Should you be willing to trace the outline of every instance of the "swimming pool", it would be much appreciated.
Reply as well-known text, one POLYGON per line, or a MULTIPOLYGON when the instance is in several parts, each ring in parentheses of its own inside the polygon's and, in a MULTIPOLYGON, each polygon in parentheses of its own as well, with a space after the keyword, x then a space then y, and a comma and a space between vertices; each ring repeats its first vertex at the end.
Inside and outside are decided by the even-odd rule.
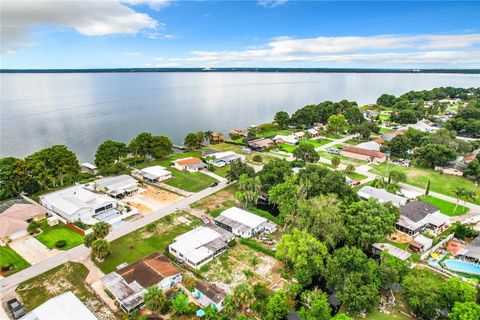
POLYGON ((471 274, 480 275, 480 265, 476 265, 472 263, 458 260, 453 260, 449 259, 444 261, 444 264, 447 269, 454 271, 466 273, 471 274))

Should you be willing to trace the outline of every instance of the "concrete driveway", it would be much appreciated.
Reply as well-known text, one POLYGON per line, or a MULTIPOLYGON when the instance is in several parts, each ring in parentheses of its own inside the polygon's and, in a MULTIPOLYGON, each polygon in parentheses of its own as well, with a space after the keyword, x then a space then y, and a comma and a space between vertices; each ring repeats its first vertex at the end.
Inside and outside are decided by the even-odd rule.
POLYGON ((43 260, 56 255, 59 251, 55 249, 50 250, 44 245, 34 237, 28 236, 30 237, 15 240, 10 243, 10 247, 26 260, 28 262, 33 265, 43 260))

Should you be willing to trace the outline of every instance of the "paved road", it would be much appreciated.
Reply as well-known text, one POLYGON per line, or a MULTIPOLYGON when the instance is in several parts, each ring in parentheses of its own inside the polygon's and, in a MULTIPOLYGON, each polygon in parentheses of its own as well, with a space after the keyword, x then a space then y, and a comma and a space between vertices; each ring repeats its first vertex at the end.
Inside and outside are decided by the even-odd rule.
MULTIPOLYGON (((5 278, 0 280, 0 296, 13 289, 20 283, 45 272, 64 263, 90 254, 90 249, 80 245, 69 250, 63 252, 57 255, 46 259, 34 265, 5 278)), ((111 232, 107 238, 110 241, 114 240, 128 234, 178 210, 182 210, 186 208, 191 204, 220 190, 227 186, 226 181, 220 181, 218 186, 212 188, 208 188, 201 191, 166 207, 162 208, 147 216, 135 221, 127 223, 111 232)))

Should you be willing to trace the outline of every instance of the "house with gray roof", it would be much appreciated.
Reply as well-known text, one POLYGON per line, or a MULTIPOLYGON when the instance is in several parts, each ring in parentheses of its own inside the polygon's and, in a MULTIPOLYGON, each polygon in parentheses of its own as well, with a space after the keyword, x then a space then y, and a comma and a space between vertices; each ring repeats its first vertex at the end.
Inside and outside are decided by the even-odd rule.
POLYGON ((477 236, 472 242, 468 244, 463 248, 457 251, 456 256, 458 258, 466 259, 475 263, 480 263, 480 236, 477 236))
POLYGON ((428 203, 421 201, 412 201, 400 207, 400 217, 396 225, 396 229, 411 236, 418 234, 422 230, 426 228, 431 229, 435 234, 443 231, 449 222, 449 217, 441 213, 438 208, 428 203))
POLYGON ((390 193, 384 189, 375 188, 370 186, 363 186, 357 193, 359 197, 363 200, 367 200, 371 198, 377 199, 381 203, 391 202, 393 204, 398 207, 407 203, 407 199, 403 197, 390 193))

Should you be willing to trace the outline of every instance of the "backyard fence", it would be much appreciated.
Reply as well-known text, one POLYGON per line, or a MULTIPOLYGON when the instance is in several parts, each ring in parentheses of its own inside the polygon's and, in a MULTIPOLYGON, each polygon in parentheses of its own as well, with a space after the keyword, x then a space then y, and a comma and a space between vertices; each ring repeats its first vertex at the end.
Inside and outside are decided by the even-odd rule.
POLYGON ((444 239, 421 255, 421 260, 425 260, 429 257, 431 253, 436 251, 437 249, 441 247, 447 242, 451 240, 454 236, 453 232, 452 234, 449 235, 444 239))

